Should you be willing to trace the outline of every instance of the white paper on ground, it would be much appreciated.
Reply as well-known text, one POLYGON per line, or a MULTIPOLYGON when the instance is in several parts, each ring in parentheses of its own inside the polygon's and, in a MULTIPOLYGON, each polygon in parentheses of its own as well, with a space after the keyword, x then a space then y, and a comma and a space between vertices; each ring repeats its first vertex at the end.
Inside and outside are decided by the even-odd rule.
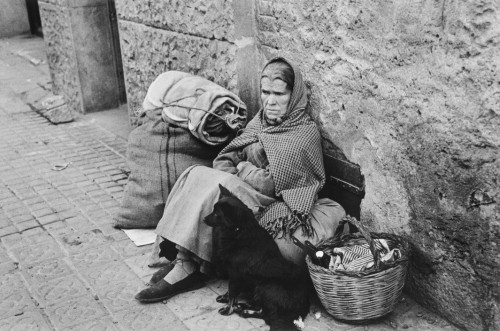
POLYGON ((136 246, 140 246, 152 244, 154 243, 157 235, 156 234, 153 229, 123 229, 123 230, 128 237, 133 241, 136 246))

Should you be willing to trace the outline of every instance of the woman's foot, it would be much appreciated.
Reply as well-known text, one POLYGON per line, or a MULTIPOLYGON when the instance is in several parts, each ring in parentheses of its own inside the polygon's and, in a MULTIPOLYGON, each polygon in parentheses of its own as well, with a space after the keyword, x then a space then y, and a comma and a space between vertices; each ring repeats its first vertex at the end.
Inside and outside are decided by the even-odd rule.
POLYGON ((172 262, 170 263, 156 271, 152 276, 150 280, 146 285, 151 286, 153 285, 164 278, 174 267, 176 265, 172 262))
POLYGON ((135 297, 139 302, 148 303, 166 300, 178 294, 197 289, 203 287, 207 281, 207 276, 199 271, 199 265, 193 261, 179 259, 172 262, 173 268, 164 278, 158 281, 150 287, 139 292, 135 297))

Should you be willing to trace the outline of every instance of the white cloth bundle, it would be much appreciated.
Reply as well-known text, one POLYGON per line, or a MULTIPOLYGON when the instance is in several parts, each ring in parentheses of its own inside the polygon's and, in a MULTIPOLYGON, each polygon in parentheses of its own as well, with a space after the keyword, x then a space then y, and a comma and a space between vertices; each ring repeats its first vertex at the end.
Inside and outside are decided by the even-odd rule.
POLYGON ((143 104, 143 111, 159 108, 163 108, 162 115, 163 120, 188 130, 197 138, 209 145, 219 145, 227 142, 235 132, 228 131, 222 135, 212 135, 207 132, 206 127, 210 120, 216 118, 210 115, 214 113, 223 117, 230 115, 232 120, 239 122, 240 129, 246 124, 247 114, 246 106, 237 95, 207 79, 187 73, 178 71, 169 71, 159 75, 149 88, 143 104))

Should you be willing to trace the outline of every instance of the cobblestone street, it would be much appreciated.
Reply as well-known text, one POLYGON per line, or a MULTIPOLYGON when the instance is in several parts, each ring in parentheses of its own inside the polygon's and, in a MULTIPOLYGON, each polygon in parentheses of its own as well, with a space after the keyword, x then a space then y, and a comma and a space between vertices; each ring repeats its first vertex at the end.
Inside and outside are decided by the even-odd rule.
MULTIPOLYGON (((0 267, 0 330, 243 330, 268 330, 261 320, 243 319, 236 316, 222 317, 217 311, 221 305, 215 302, 216 296, 225 292, 226 282, 213 280, 205 288, 178 296, 165 303, 143 305, 134 300, 134 295, 143 288, 154 270, 147 267, 151 246, 136 247, 123 231, 112 228, 112 218, 117 209, 127 181, 126 139, 101 125, 87 116, 78 115, 72 123, 53 125, 30 107, 51 93, 51 80, 44 53, 43 38, 20 37, 0 40, 0 267)), ((453 326, 417 304, 408 297, 404 297, 394 312, 381 321, 367 325, 344 324, 334 320, 316 303, 312 305, 311 312, 322 312, 318 320, 310 313, 305 321, 305 330, 456 330, 453 326)))

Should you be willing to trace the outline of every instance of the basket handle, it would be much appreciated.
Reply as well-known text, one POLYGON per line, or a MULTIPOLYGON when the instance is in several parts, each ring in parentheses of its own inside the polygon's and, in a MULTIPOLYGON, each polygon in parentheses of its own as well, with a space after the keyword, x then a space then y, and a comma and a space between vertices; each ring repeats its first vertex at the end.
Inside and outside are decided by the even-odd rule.
POLYGON ((345 224, 348 223, 353 225, 357 227, 359 231, 367 241, 369 245, 369 247, 374 259, 375 268, 379 268, 379 255, 376 248, 375 244, 369 232, 363 224, 354 217, 348 215, 342 219, 339 223, 334 235, 334 241, 340 241, 344 228, 345 224))

